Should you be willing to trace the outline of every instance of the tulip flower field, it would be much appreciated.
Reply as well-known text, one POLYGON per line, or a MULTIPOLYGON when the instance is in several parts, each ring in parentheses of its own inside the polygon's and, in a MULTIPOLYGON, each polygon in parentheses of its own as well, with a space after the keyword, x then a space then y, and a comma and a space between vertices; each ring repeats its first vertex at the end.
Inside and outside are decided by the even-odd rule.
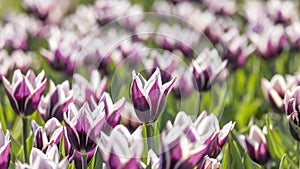
POLYGON ((300 169, 300 2, 296 0, 117 0, 0 0, 0 169, 300 169))

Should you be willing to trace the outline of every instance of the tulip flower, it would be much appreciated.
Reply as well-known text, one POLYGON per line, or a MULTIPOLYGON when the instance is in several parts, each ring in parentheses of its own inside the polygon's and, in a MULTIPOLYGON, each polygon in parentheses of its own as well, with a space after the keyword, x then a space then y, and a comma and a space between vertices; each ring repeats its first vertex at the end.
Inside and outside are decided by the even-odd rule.
POLYGON ((217 51, 214 49, 210 51, 210 50, 206 48, 202 52, 196 59, 196 60, 192 61, 193 74, 196 82, 196 89, 200 91, 201 92, 209 90, 212 86, 213 84, 224 81, 227 75, 226 69, 227 61, 222 62, 218 55, 217 51))
POLYGON ((29 70, 26 75, 26 76, 22 74, 20 70, 19 69, 14 72, 11 84, 4 76, 2 77, 5 90, 11 105, 14 111, 19 115, 24 116, 28 116, 32 114, 37 108, 42 94, 44 91, 46 87, 46 80, 44 77, 45 74, 43 70, 37 77, 36 77, 32 70, 29 70))
POLYGON ((66 132, 68 139, 70 142, 72 147, 79 152, 83 154, 88 153, 93 150, 96 146, 96 142, 97 140, 100 136, 100 131, 105 121, 105 110, 104 103, 99 104, 95 109, 91 110, 88 104, 89 103, 84 103, 84 105, 78 110, 72 102, 68 107, 68 111, 65 115, 64 113, 64 118, 66 126, 67 132, 66 132))
POLYGON ((165 83, 171 80, 172 78, 171 74, 174 69, 176 65, 176 56, 173 54, 167 51, 162 54, 156 51, 151 51, 149 55, 151 56, 148 58, 142 58, 143 63, 145 68, 147 69, 147 74, 149 78, 156 70, 156 68, 159 68, 161 73, 162 83, 165 83))
POLYGON ((101 77, 98 71, 97 70, 93 70, 91 73, 91 75, 90 82, 85 79, 85 78, 78 74, 75 74, 74 77, 73 92, 74 90, 74 103, 79 106, 82 106, 85 101, 92 103, 92 97, 97 103, 99 102, 101 97, 106 90, 108 81, 108 78, 105 76, 101 78, 101 77))
POLYGON ((230 16, 234 14, 237 10, 237 5, 235 1, 219 0, 203 0, 203 5, 207 7, 209 11, 213 11, 214 13, 223 15, 228 16, 230 16))
POLYGON ((256 125, 252 125, 250 129, 250 134, 245 136, 244 135, 240 135, 239 134, 238 139, 242 147, 246 150, 247 150, 249 155, 251 159, 259 164, 264 164, 271 158, 270 155, 267 145, 266 139, 264 134, 261 129, 257 126, 256 125))
POLYGON ((286 114, 289 121, 290 131, 293 137, 298 141, 300 141, 300 133, 296 132, 298 131, 294 129, 296 125, 298 128, 300 125, 300 120, 299 122, 300 116, 299 108, 300 102, 300 86, 298 86, 291 90, 287 90, 287 91, 284 98, 284 102, 286 114))
POLYGON ((68 31, 64 31, 60 29, 57 27, 51 27, 50 32, 50 36, 48 39, 49 46, 49 50, 43 48, 39 51, 45 58, 48 62, 55 70, 62 71, 68 75, 73 75, 75 67, 79 65, 83 62, 79 56, 79 55, 81 48, 79 41, 80 41, 78 35, 73 32, 68 31))
POLYGON ((0 36, 0 49, 4 48, 5 47, 11 48, 15 50, 19 50, 18 49, 22 50, 26 50, 28 47, 28 36, 27 31, 24 27, 20 27, 19 24, 14 23, 10 22, 7 22, 7 23, 2 26, 1 25, 0 36))
POLYGON ((192 127, 193 124, 190 118, 183 112, 179 112, 177 115, 173 125, 169 121, 167 124, 167 131, 161 133, 161 148, 160 157, 159 168, 169 169, 174 168, 192 168, 198 165, 198 164, 205 155, 207 151, 207 146, 202 138, 198 135, 196 130, 192 127))
POLYGON ((124 106, 124 109, 122 113, 121 114, 121 121, 124 126, 131 132, 135 131, 137 128, 143 124, 138 118, 136 114, 135 113, 134 108, 132 104, 128 102, 126 102, 124 106))
MULTIPOLYGON (((75 168, 78 169, 82 169, 83 157, 80 152, 76 151, 72 146, 67 136, 67 130, 68 129, 64 128, 64 144, 65 156, 69 158, 68 159, 69 163, 72 163, 74 160, 75 168)), ((90 163, 97 149, 97 147, 93 149, 93 150, 88 153, 87 154, 87 166, 90 163)))
POLYGON ((10 151, 11 145, 10 134, 8 130, 6 133, 6 135, 4 135, 4 132, 3 134, 1 123, 0 125, 0 158, 1 156, 0 161, 0 168, 3 169, 8 169, 10 162, 10 151))
POLYGON ((48 146, 51 144, 59 145, 60 143, 63 132, 63 127, 60 123, 56 118, 50 118, 46 123, 44 127, 40 126, 33 120, 31 124, 33 133, 34 135, 34 147, 35 147, 43 151, 47 150, 48 146))
POLYGON ((284 30, 282 26, 283 25, 275 25, 269 27, 262 31, 262 33, 255 33, 253 32, 248 35, 250 40, 251 40, 254 45, 256 49, 256 53, 261 57, 264 59, 271 59, 279 55, 282 51, 286 42, 286 39, 284 30))
POLYGON ((14 62, 14 67, 15 69, 19 69, 23 72, 26 72, 33 62, 34 58, 34 54, 29 52, 25 53, 24 51, 19 50, 15 50, 11 55, 12 59, 14 62))
POLYGON ((0 50, 0 82, 2 82, 2 76, 7 77, 8 77, 9 72, 14 68, 14 63, 13 61, 9 56, 6 50, 0 50))
POLYGON ((300 47, 299 48, 300 44, 300 22, 293 22, 291 25, 287 26, 285 30, 286 30, 286 34, 288 38, 290 45, 293 49, 298 49, 299 51, 300 47))
POLYGON ((119 125, 114 128, 109 136, 103 133, 101 134, 101 138, 99 142, 99 146, 102 156, 103 160, 106 164, 108 168, 113 169, 121 168, 123 169, 127 168, 134 169, 139 169, 141 165, 141 160, 143 152, 143 150, 144 144, 143 146, 142 128, 140 127, 132 134, 130 134, 130 133, 126 127, 122 125, 119 125))
POLYGON ((297 15, 298 11, 297 10, 297 6, 295 2, 291 1, 285 1, 277 0, 275 1, 268 1, 266 7, 267 7, 267 11, 269 15, 274 21, 274 22, 279 23, 289 24, 293 20, 297 19, 297 15))
POLYGON ((176 69, 172 72, 172 77, 176 77, 177 81, 174 83, 173 90, 174 96, 179 99, 186 98, 194 91, 193 79, 193 75, 191 71, 183 67, 180 67, 176 69))
POLYGON ((36 148, 32 148, 30 155, 30 163, 28 164, 24 163, 23 165, 20 161, 16 162, 16 169, 23 169, 38 168, 57 169, 66 169, 67 167, 67 159, 65 158, 60 161, 59 152, 57 146, 53 144, 50 144, 49 147, 45 153, 44 153, 40 150, 36 148))
POLYGON ((204 159, 197 169, 221 169, 221 164, 218 160, 213 158, 209 158, 208 156, 205 156, 204 159))
POLYGON ((136 75, 135 71, 132 72, 133 76, 133 80, 131 86, 131 93, 133 105, 135 109, 135 111, 139 119, 144 123, 148 124, 156 121, 158 117, 162 112, 164 108, 165 102, 168 95, 171 90, 173 85, 175 81, 175 78, 163 84, 162 83, 161 73, 159 69, 157 68, 156 70, 147 81, 143 78, 141 74, 136 75))
POLYGON ((160 35, 155 36, 155 42, 162 48, 171 51, 175 49, 176 49, 176 44, 177 39, 176 38, 178 34, 180 31, 180 27, 179 25, 175 25, 171 26, 165 23, 161 23, 163 24, 160 24, 158 29, 157 32, 160 35))
POLYGON ((194 125, 197 131, 197 134, 205 141, 202 143, 207 145, 207 150, 206 154, 210 157, 212 158, 216 158, 219 154, 220 153, 222 148, 226 141, 228 136, 233 129, 235 125, 235 122, 231 122, 231 121, 224 125, 222 129, 220 129, 219 123, 217 117, 213 114, 207 115, 207 111, 203 111, 201 114, 194 123, 194 125))
POLYGON ((249 55, 254 51, 254 47, 252 45, 248 45, 248 40, 246 36, 244 35, 241 36, 236 28, 233 28, 229 30, 221 37, 221 42, 223 51, 222 52, 223 58, 228 60, 229 64, 231 64, 232 69, 234 69, 242 67, 245 63, 249 55))
POLYGON ((50 81, 49 93, 45 96, 42 96, 41 100, 38 106, 38 112, 43 119, 44 121, 48 121, 50 118, 54 117, 61 121, 63 120, 63 115, 67 110, 68 106, 73 100, 73 94, 69 87, 69 83, 66 79, 63 83, 56 86, 55 85, 53 81, 50 81))
POLYGON ((46 21, 52 23, 56 23, 60 22, 64 15, 65 14, 66 14, 70 6, 72 1, 70 0, 63 1, 61 2, 47 1, 43 1, 43 3, 42 4, 40 0, 23 0, 24 6, 24 7, 28 12, 33 14, 38 18, 41 20, 46 21))
MULTIPOLYGON (((125 99, 124 97, 115 103, 113 103, 111 98, 109 94, 105 92, 104 92, 100 99, 99 103, 98 104, 104 103, 105 117, 106 124, 110 125, 104 127, 109 127, 113 128, 117 125, 118 125, 121 119, 121 112, 123 111, 125 103, 125 99)), ((95 103, 94 106, 96 106, 95 103)))
POLYGON ((283 103, 285 92, 289 89, 291 89, 296 86, 296 79, 292 76, 286 76, 286 80, 282 75, 277 74, 275 75, 274 75, 270 81, 267 80, 263 78, 261 81, 262 90, 264 95, 266 99, 279 113, 283 113, 284 111, 284 101, 283 103))
POLYGON ((130 3, 126 1, 116 0, 117 1, 103 0, 97 0, 95 4, 95 6, 97 14, 97 20, 100 25, 103 26, 123 16, 125 16, 126 10, 128 10, 130 7, 130 3))

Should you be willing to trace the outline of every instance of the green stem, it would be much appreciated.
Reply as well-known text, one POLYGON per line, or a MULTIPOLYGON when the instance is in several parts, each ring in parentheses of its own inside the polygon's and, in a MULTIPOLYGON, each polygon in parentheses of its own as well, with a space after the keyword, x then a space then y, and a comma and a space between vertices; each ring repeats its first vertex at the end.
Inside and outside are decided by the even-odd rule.
POLYGON ((154 152, 155 150, 155 148, 153 144, 153 139, 152 141, 153 137, 154 131, 151 124, 145 124, 146 126, 146 130, 147 138, 148 152, 151 148, 154 152))
POLYGON ((28 160, 27 145, 26 141, 27 137, 27 119, 26 117, 22 117, 23 127, 22 139, 23 143, 23 147, 24 151, 23 150, 24 154, 24 160, 27 164, 29 162, 28 160))
POLYGON ((297 147, 298 161, 298 168, 300 168, 300 142, 297 141, 297 147))
POLYGON ((87 169, 87 155, 88 154, 84 153, 82 155, 83 160, 82 161, 82 169, 87 169))
POLYGON ((7 124, 6 112, 5 114, 6 110, 5 97, 5 90, 3 86, 1 89, 1 96, 2 94, 1 101, 1 106, 4 120, 6 124, 7 124))

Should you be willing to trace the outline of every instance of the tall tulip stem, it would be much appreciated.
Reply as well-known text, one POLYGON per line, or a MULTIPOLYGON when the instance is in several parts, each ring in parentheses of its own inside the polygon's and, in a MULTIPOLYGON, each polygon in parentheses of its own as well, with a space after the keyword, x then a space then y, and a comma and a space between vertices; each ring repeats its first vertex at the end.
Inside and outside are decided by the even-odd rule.
POLYGON ((23 144, 24 160, 27 164, 29 162, 28 160, 27 145, 26 141, 27 137, 27 119, 26 117, 22 117, 23 127, 22 140, 23 144))
POLYGON ((153 149, 151 150, 155 151, 155 148, 153 143, 154 129, 152 125, 153 124, 145 124, 146 128, 147 140, 148 150, 153 149))
POLYGON ((87 169, 87 155, 88 154, 84 153, 82 155, 83 160, 82 161, 82 169, 87 169))
POLYGON ((298 144, 300 144, 297 140, 297 150, 298 164, 298 168, 300 168, 300 148, 299 147, 300 145, 298 144))

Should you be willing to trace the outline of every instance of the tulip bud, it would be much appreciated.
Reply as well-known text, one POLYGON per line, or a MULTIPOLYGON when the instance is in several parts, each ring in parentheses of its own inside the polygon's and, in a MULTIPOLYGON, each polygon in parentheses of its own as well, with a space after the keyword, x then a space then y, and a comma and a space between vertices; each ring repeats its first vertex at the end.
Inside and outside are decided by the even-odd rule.
POLYGON ((231 68, 234 69, 242 67, 245 63, 249 55, 254 51, 254 47, 249 45, 248 44, 248 40, 246 36, 244 35, 241 36, 236 28, 233 28, 229 30, 221 37, 221 42, 223 51, 222 52, 223 58, 229 60, 227 61, 231 64, 231 68))
POLYGON ((31 125, 34 136, 34 147, 35 147, 43 151, 45 151, 52 142, 54 144, 59 146, 63 132, 63 127, 60 123, 56 118, 50 118, 46 123, 44 127, 40 126, 33 120, 31 125))
POLYGON ((291 76, 287 76, 285 80, 284 77, 278 74, 275 74, 270 81, 267 80, 263 78, 261 81, 262 90, 266 100, 280 113, 283 113, 284 111, 284 104, 283 99, 284 101, 285 92, 289 89, 291 89, 296 86, 296 80, 295 78, 291 76))
POLYGON ((215 82, 216 83, 222 81, 226 78, 227 75, 226 70, 227 61, 225 61, 221 62, 221 60, 218 56, 218 52, 214 49, 210 51, 210 50, 206 48, 203 51, 197 58, 196 60, 192 61, 193 74, 196 82, 196 89, 200 91, 201 92, 209 90, 215 82))
POLYGON ((54 117, 61 121, 63 120, 63 115, 67 110, 68 106, 73 100, 73 95, 72 90, 70 90, 68 81, 67 80, 63 82, 63 83, 56 86, 55 85, 53 81, 50 81, 49 93, 44 97, 43 95, 42 97, 38 107, 38 112, 43 119, 44 121, 48 121, 50 118, 54 117))
POLYGON ((199 165, 198 169, 221 169, 221 164, 218 160, 213 158, 209 158, 208 156, 205 156, 201 164, 202 165, 199 165))
POLYGON ((249 155, 251 159, 259 164, 265 164, 270 158, 270 154, 267 145, 266 139, 264 134, 261 129, 257 126, 256 125, 252 125, 250 129, 250 134, 245 136, 244 135, 240 135, 239 134, 238 139, 242 147, 247 150, 249 155))
POLYGON ((87 103, 83 103, 85 104, 78 110, 72 102, 71 104, 69 104, 68 112, 64 115, 65 125, 66 123, 67 135, 68 139, 70 142, 72 147, 79 152, 84 153, 88 153, 93 150, 96 146, 96 141, 99 139, 100 135, 100 131, 105 121, 105 116, 104 103, 101 104, 94 109, 92 111, 87 103))
POLYGON ((101 78, 101 77, 98 71, 97 70, 93 70, 91 73, 90 81, 88 81, 83 77, 81 75, 77 74, 74 75, 74 83, 73 87, 74 91, 74 103, 78 106, 82 106, 85 101, 89 103, 92 103, 92 99, 98 103, 99 102, 101 97, 106 90, 108 81, 108 78, 105 76, 101 78))
POLYGON ((283 1, 278 0, 274 1, 268 1, 266 7, 267 7, 267 11, 272 20, 277 23, 290 24, 292 20, 297 18, 297 6, 295 2, 291 1, 283 1))
POLYGON ((29 70, 26 75, 26 76, 23 75, 19 69, 14 72, 12 80, 12 83, 8 83, 10 82, 4 77, 3 78, 3 82, 7 96, 13 109, 18 115, 27 116, 31 115, 37 108, 42 94, 44 91, 46 87, 46 81, 47 81, 44 77, 45 74, 43 70, 36 78, 32 70, 29 70))
POLYGON ((157 68, 155 72, 152 75, 147 81, 143 78, 141 74, 136 75, 135 71, 133 71, 133 80, 131 86, 131 93, 133 105, 135 109, 135 111, 139 119, 144 123, 151 123, 156 121, 158 117, 162 112, 164 108, 166 99, 169 93, 170 92, 175 81, 175 78, 163 84, 162 83, 161 73, 159 69, 157 68))
POLYGON ((226 141, 228 136, 233 129, 235 125, 235 122, 231 122, 231 121, 224 125, 222 129, 220 129, 219 123, 217 117, 213 114, 207 115, 207 111, 205 111, 201 113, 201 114, 194 123, 197 132, 200 136, 204 142, 202 143, 207 145, 207 149, 206 153, 209 157, 214 158, 216 158, 219 154, 220 153, 222 148, 226 141))
POLYGON ((142 130, 140 126, 133 134, 130 134, 130 133, 126 127, 122 125, 119 125, 114 128, 109 136, 103 133, 101 135, 101 139, 99 143, 100 150, 102 155, 102 157, 107 166, 112 169, 121 168, 139 169, 141 164, 141 159, 143 152, 143 147, 144 147, 143 143, 142 130))
POLYGON ((284 29, 281 25, 274 25, 268 28, 269 29, 265 28, 262 32, 263 33, 255 33, 253 32, 248 35, 250 39, 254 45, 256 49, 256 53, 261 57, 264 59, 271 59, 279 55, 282 51, 286 42, 286 39, 284 29))
POLYGON ((67 167, 67 159, 65 158, 60 161, 59 152, 57 146, 53 144, 50 144, 49 147, 45 153, 44 153, 40 150, 36 148, 32 148, 30 155, 30 163, 28 164, 24 163, 23 165, 20 161, 16 162, 16 169, 20 169, 37 168, 57 169, 66 169, 67 167))
POLYGON ((8 130, 6 133, 6 135, 4 135, 4 132, 3 134, 1 123, 0 124, 0 146, 1 144, 0 149, 0 168, 3 169, 8 169, 10 162, 10 151, 11 145, 10 134, 8 130))
POLYGON ((299 106, 300 104, 300 86, 298 86, 292 90, 288 90, 285 95, 284 102, 286 114, 289 121, 290 131, 293 137, 298 141, 300 141, 300 133, 296 132, 298 131, 294 129, 294 125, 300 127, 300 120, 299 122, 300 116, 299 106))
POLYGON ((205 155, 208 146, 204 144, 204 140, 192 126, 194 126, 190 118, 183 112, 179 112, 177 115, 173 125, 169 122, 168 126, 168 130, 161 133, 161 150, 159 166, 160 169, 183 168, 193 168, 198 165, 198 164, 205 155))

